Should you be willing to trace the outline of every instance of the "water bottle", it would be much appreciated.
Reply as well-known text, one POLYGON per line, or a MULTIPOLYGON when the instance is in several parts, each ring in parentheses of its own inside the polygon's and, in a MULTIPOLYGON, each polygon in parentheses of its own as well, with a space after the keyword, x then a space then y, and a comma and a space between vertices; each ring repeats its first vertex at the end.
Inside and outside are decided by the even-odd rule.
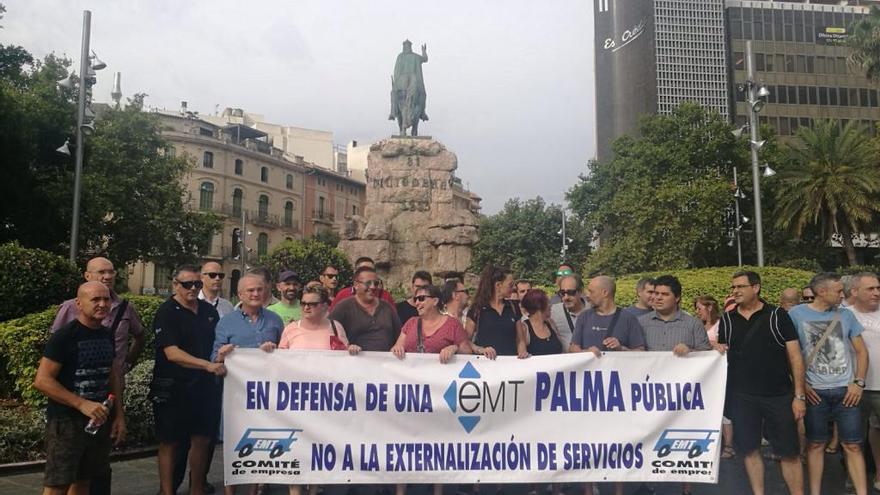
MULTIPOLYGON (((92 435, 96 434, 105 421, 100 421, 95 419, 91 419, 84 429, 85 432, 92 435)), ((106 400, 101 404, 108 409, 108 411, 112 410, 113 405, 114 401, 114 394, 109 394, 106 400)))

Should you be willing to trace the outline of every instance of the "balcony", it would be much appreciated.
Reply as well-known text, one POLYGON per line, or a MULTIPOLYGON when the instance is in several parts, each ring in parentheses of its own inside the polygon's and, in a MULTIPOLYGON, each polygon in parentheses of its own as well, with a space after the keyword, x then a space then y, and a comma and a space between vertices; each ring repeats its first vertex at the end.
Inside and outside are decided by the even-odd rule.
POLYGON ((334 215, 325 211, 317 210, 312 210, 312 220, 316 222, 323 223, 332 224, 335 220, 334 215))

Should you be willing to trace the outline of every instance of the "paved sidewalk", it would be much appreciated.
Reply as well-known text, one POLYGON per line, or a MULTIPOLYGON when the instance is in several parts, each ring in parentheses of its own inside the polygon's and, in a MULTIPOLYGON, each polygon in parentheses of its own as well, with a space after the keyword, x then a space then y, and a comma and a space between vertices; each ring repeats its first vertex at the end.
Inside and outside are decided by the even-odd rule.
MULTIPOLYGON (((140 459, 117 462, 113 464, 113 493, 121 495, 156 495, 158 488, 158 476, 155 456, 140 459)), ((741 459, 722 461, 720 477, 721 482, 717 485, 694 484, 692 491, 693 495, 746 495, 750 492, 741 459)), ((43 474, 39 472, 0 477, 0 495, 23 495, 40 493, 43 474)), ((846 493, 844 489, 844 471, 837 456, 826 456, 826 474, 823 485, 823 495, 842 495, 846 493)), ((767 495, 781 495, 787 493, 781 478, 777 462, 765 460, 766 475, 767 482, 766 491, 767 495)), ((209 481, 218 488, 218 495, 222 492, 222 453, 217 451, 209 475, 209 481)), ((657 485, 656 495, 677 495, 681 493, 680 483, 657 485)), ((346 495, 348 487, 343 485, 325 487, 324 494, 329 495, 346 495)), ((512 485, 505 491, 508 495, 525 494, 532 489, 522 485, 512 485)), ((430 492, 423 487, 411 487, 409 495, 430 495, 430 492)), ((287 494, 286 487, 270 487, 268 493, 274 495, 287 494)), ((627 494, 647 493, 635 485, 627 489, 627 494)), ((455 493, 456 485, 449 485, 446 494, 451 495, 455 493)), ((582 490, 572 490, 571 495, 582 495, 582 490)), ((361 490, 359 495, 370 495, 367 491, 361 490)), ((607 487, 602 493, 612 493, 607 487)))

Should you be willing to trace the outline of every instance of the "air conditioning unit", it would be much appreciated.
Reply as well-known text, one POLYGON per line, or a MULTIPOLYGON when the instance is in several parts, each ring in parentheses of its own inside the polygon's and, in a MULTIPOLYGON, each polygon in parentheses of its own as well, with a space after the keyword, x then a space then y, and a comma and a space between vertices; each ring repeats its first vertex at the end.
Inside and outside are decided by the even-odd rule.
POLYGON ((143 287, 142 290, 142 295, 155 295, 156 291, 155 287, 143 287))

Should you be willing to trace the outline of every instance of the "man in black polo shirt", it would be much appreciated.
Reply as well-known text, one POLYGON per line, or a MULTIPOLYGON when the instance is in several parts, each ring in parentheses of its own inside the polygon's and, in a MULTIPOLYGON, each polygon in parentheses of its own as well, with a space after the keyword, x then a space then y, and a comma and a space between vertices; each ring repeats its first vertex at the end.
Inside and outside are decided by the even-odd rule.
POLYGON ((153 401, 157 437, 159 441, 158 461, 161 494, 168 495, 174 494, 173 477, 175 451, 185 439, 190 439, 190 494, 203 495, 209 444, 218 431, 220 408, 220 387, 214 376, 223 376, 226 371, 223 364, 210 362, 210 356, 214 340, 214 330, 219 318, 217 310, 210 304, 197 298, 202 285, 197 267, 185 265, 175 269, 173 280, 174 294, 159 307, 154 320, 156 355, 151 395, 153 401))
POLYGON ((719 346, 728 352, 728 392, 727 399, 730 417, 734 426, 734 440, 737 450, 744 455, 744 463, 753 493, 757 495, 764 495, 764 465, 759 450, 763 425, 765 426, 774 453, 781 457, 782 475, 791 494, 803 494, 803 472, 799 457, 799 448, 796 422, 804 416, 806 409, 804 366, 797 332, 791 319, 785 311, 760 299, 761 280, 758 274, 750 271, 741 271, 734 274, 731 288, 736 304, 734 308, 722 315, 719 327, 719 346))

